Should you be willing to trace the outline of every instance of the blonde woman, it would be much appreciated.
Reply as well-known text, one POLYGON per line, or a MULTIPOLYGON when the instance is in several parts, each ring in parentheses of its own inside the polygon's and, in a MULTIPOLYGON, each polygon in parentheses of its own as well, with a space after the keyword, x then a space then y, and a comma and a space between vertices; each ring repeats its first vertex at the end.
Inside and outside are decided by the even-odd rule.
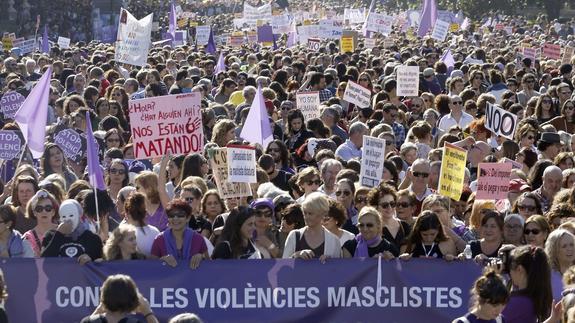
POLYGON ((145 256, 138 251, 136 232, 136 227, 130 224, 122 224, 113 231, 103 248, 104 255, 104 259, 109 261, 116 260, 132 260, 145 259, 145 256))
POLYGON ((167 228, 168 224, 167 216, 165 211, 165 207, 170 201, 164 186, 159 183, 157 175, 150 171, 143 171, 136 176, 134 182, 135 180, 136 191, 144 194, 146 198, 146 208, 148 215, 146 222, 151 225, 156 227, 158 230, 163 231, 167 228))

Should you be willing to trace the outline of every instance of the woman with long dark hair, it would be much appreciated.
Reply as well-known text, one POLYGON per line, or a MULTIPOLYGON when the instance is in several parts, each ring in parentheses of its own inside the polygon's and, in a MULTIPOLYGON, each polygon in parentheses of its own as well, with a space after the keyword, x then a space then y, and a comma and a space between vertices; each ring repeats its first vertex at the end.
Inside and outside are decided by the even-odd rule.
POLYGON ((256 221, 254 209, 241 206, 232 209, 226 221, 218 242, 215 247, 214 251, 212 255, 212 259, 258 259, 262 258, 252 239, 256 229, 255 222, 256 221))
POLYGON ((493 270, 488 269, 485 273, 476 280, 471 291, 473 302, 469 313, 462 317, 456 319, 451 323, 483 322, 492 323, 504 322, 503 321, 501 313, 509 300, 509 293, 502 277, 493 270))
POLYGON ((288 138, 285 142, 288 149, 292 154, 301 146, 305 143, 307 139, 313 137, 313 133, 307 130, 305 125, 303 113, 299 110, 291 110, 288 114, 287 134, 288 138))
POLYGON ((41 159, 42 177, 45 178, 49 175, 56 173, 60 175, 65 179, 66 183, 66 189, 79 178, 69 169, 67 165, 66 158, 63 151, 59 146, 54 143, 46 143, 44 153, 41 159))
POLYGON ((105 182, 109 196, 111 197, 115 203, 120 190, 124 187, 129 185, 129 170, 127 164, 121 159, 113 159, 108 167, 105 182))

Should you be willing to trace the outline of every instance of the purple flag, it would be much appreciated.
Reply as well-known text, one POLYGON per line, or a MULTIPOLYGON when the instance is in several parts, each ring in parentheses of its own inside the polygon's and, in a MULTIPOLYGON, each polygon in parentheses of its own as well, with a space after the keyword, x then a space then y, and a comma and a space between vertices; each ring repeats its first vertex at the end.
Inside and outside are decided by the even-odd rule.
POLYGON ((50 52, 50 48, 48 36, 48 28, 45 24, 42 39, 42 52, 47 54, 50 52))
POLYGON ((37 159, 41 157, 44 151, 48 110, 50 87, 50 83, 52 72, 51 65, 42 76, 32 90, 24 102, 15 114, 14 119, 19 126, 22 133, 32 154, 33 158, 37 159))
POLYGON ((445 63, 448 69, 448 76, 454 68, 455 62, 455 61, 450 49, 446 49, 448 50, 446 51, 441 59, 441 61, 445 63))
POLYGON ((418 32, 418 36, 421 37, 425 36, 429 30, 432 30, 437 19, 437 6, 435 0, 424 0, 423 9, 420 20, 418 32))
POLYGON ((206 46, 205 47, 206 52, 210 53, 211 54, 215 54, 217 50, 215 42, 212 28, 210 28, 210 33, 208 42, 206 46))
POLYGON ((216 75, 221 72, 225 72, 226 70, 225 62, 223 53, 221 51, 220 54, 217 64, 216 64, 214 72, 216 75))
POLYGON ((269 118, 260 86, 258 88, 256 94, 241 132, 240 137, 252 143, 257 143, 261 145, 265 148, 273 139, 272 129, 270 123, 269 118))
POLYGON ((176 38, 175 39, 176 32, 176 13, 175 4, 173 0, 171 2, 169 17, 169 34, 171 35, 173 42, 176 38))
POLYGON ((100 190, 106 190, 106 186, 104 182, 104 178, 102 172, 102 170, 99 163, 99 159, 97 151, 97 142, 94 136, 92 129, 90 115, 88 111, 86 111, 86 131, 87 147, 88 171, 89 181, 93 188, 100 190))

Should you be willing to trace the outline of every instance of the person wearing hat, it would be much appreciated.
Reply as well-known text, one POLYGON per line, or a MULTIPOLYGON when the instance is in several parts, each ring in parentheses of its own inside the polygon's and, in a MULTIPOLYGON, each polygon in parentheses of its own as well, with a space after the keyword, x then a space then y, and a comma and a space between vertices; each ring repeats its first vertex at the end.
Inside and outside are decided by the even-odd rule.
POLYGON ((564 144, 561 140, 560 135, 554 132, 543 132, 537 144, 537 148, 540 153, 539 159, 544 159, 553 160, 557 154, 561 151, 561 149, 564 144))
POLYGON ((510 180, 508 194, 507 194, 510 205, 513 205, 516 200, 518 196, 524 192, 528 192, 532 190, 529 184, 524 180, 520 178, 515 178, 510 180))
POLYGON ((253 239, 255 246, 259 251, 263 258, 276 258, 281 256, 281 250, 278 244, 278 222, 275 215, 273 202, 269 199, 265 198, 260 198, 253 201, 250 205, 251 208, 255 210, 255 231, 253 235, 253 239))
POLYGON ((436 76, 435 75, 435 71, 431 68, 427 67, 429 68, 425 68, 422 74, 422 77, 420 81, 420 90, 423 92, 430 92, 436 95, 440 94, 442 90, 441 91, 441 86, 436 76))

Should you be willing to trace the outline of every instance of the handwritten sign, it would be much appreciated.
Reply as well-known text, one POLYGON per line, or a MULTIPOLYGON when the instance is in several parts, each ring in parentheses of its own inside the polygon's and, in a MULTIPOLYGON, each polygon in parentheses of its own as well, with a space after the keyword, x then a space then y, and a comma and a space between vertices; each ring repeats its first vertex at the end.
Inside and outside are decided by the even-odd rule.
POLYGON ((0 160, 9 160, 17 158, 20 155, 22 146, 22 141, 15 130, 0 130, 0 160))
POLYGON ((354 44, 353 37, 342 37, 341 40, 341 52, 344 53, 350 52, 354 52, 354 44))
POLYGON ((86 151, 87 143, 86 137, 85 137, 74 130, 68 128, 64 128, 54 134, 53 140, 63 151, 66 158, 71 160, 77 163, 81 162, 83 158, 86 151))
POLYGON ((21 42, 19 45, 20 51, 21 49, 21 54, 24 55, 32 52, 35 51, 37 47, 37 43, 35 39, 29 39, 21 42))
POLYGON ((437 20, 436 22, 431 36, 432 38, 442 42, 445 41, 446 38, 449 31, 450 24, 447 22, 441 20, 437 20))
POLYGON ((545 57, 552 59, 561 59, 561 46, 556 44, 549 43, 545 43, 543 46, 542 52, 545 57))
POLYGON ((365 47, 369 49, 376 47, 376 42, 378 41, 374 38, 366 38, 365 41, 365 47))
POLYGON ((393 17, 383 14, 373 12, 369 13, 369 14, 366 26, 366 30, 369 31, 378 32, 384 35, 389 35, 392 31, 393 17))
POLYGON ((143 66, 147 63, 147 58, 151 41, 151 34, 153 15, 152 13, 138 21, 127 10, 121 9, 116 45, 115 58, 116 62, 124 63, 139 66, 143 66))
POLYGON ((235 183, 230 181, 228 177, 228 167, 227 148, 216 148, 208 150, 208 155, 210 158, 210 162, 217 188, 220 195, 224 199, 237 197, 252 196, 251 186, 247 183, 235 183))
POLYGON ((200 46, 204 46, 208 44, 210 35, 211 27, 207 25, 202 25, 204 26, 197 26, 196 29, 196 44, 200 46))
POLYGON ((419 66, 399 66, 397 70, 397 96, 418 96, 419 86, 419 66))
POLYGON ((509 188, 510 177, 511 173, 512 165, 511 163, 479 163, 478 168, 476 199, 484 199, 495 200, 506 199, 509 188))
POLYGON ((302 112, 304 116, 304 120, 307 121, 313 118, 320 118, 320 111, 319 107, 320 103, 319 92, 301 92, 296 94, 296 102, 298 110, 302 112))
POLYGON ((335 40, 341 38, 343 34, 343 28, 341 22, 334 20, 321 20, 319 23, 319 37, 323 39, 330 39, 335 40))
POLYGON ((25 97, 19 93, 15 91, 10 91, 5 93, 2 97, 0 101, 0 109, 5 119, 13 119, 17 111, 23 103, 25 101, 25 97))
POLYGON ((514 134, 517 123, 517 115, 514 114, 487 102, 486 111, 486 118, 485 127, 493 132, 498 136, 502 136, 511 140, 514 140, 514 134))
POLYGON ((227 148, 228 172, 228 180, 237 183, 257 183, 256 172, 256 160, 255 149, 240 148, 228 146, 227 148))
POLYGON ((308 50, 313 51, 319 51, 321 43, 320 39, 314 38, 308 38, 307 42, 307 46, 308 50))
POLYGON ((343 100, 351 103, 356 105, 360 108, 370 107, 371 94, 370 90, 352 81, 348 81, 346 88, 344 93, 343 100))
POLYGON ((444 150, 444 156, 441 165, 439 183, 439 194, 456 200, 460 199, 463 189, 465 170, 466 166, 467 152, 465 149, 456 146, 449 143, 445 143, 444 150))
POLYGON ((129 111, 134 147, 135 159, 145 159, 163 156, 168 153, 175 155, 186 154, 203 151, 204 138, 201 114, 201 94, 193 92, 185 94, 155 97, 129 101, 129 111))
POLYGON ((535 59, 537 55, 537 53, 536 49, 528 47, 523 47, 522 53, 525 58, 528 58, 535 59))
POLYGON ((61 49, 66 49, 70 47, 70 38, 68 38, 60 36, 59 38, 58 36, 58 44, 61 49))
POLYGON ((567 46, 564 49, 564 51, 562 59, 562 64, 570 64, 571 60, 571 59, 575 53, 575 47, 567 46))
POLYGON ((385 141, 386 140, 368 136, 363 136, 363 143, 361 163, 360 180, 361 186, 372 187, 378 186, 382 179, 383 174, 385 150, 385 141))
POLYGON ((283 15, 272 16, 271 20, 271 24, 272 28, 274 34, 278 34, 289 33, 291 28, 290 23, 289 16, 286 14, 281 14, 283 15))

